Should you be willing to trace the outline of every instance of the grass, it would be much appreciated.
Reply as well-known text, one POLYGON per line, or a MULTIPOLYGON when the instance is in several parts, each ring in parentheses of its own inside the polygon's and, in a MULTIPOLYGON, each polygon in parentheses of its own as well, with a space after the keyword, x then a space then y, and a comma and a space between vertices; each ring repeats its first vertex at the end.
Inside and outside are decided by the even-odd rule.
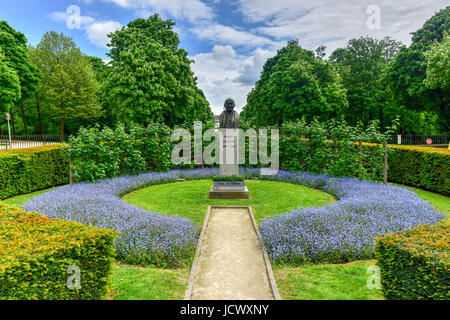
POLYGON ((274 272, 278 288, 282 299, 285 300, 377 300, 384 299, 380 289, 369 289, 366 282, 371 274, 367 274, 367 268, 372 265, 375 265, 375 260, 368 260, 366 261, 358 261, 342 264, 305 265, 297 268, 277 266, 274 267, 274 272))
POLYGON ((119 264, 115 264, 111 278, 113 284, 112 289, 113 299, 118 300, 182 300, 188 284, 189 269, 162 269, 151 267, 142 267, 119 264))
POLYGON ((239 206, 251 206, 258 224, 264 218, 268 218, 278 213, 284 213, 300 207, 308 207, 325 205, 334 201, 332 196, 324 192, 306 187, 282 182, 251 180, 246 180, 246 186, 248 187, 250 196, 249 199, 208 199, 209 190, 212 184, 212 180, 197 180, 195 181, 186 181, 153 186, 135 191, 124 196, 122 199, 127 202, 150 211, 154 211, 166 214, 177 214, 191 219, 198 224, 202 224, 208 205, 239 206))
POLYGON ((15 206, 18 207, 28 200, 29 200, 34 197, 54 189, 57 188, 57 187, 53 188, 52 188, 41 190, 27 194, 17 196, 2 200, 2 202, 11 206, 15 206))

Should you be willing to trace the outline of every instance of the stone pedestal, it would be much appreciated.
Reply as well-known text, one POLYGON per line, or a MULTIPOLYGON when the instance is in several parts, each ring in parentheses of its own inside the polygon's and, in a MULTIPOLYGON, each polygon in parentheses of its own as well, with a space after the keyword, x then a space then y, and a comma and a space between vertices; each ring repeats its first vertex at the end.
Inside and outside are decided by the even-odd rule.
MULTIPOLYGON (((228 176, 239 175, 239 129, 230 128, 220 128, 219 155, 219 172, 220 176, 228 176)), ((210 190, 209 198, 214 199, 249 199, 249 193, 248 189, 245 185, 244 181, 214 181, 214 183, 210 190)))
POLYGON ((245 185, 245 181, 214 181, 212 186, 210 190, 209 197, 211 199, 249 199, 249 193, 248 189, 245 185))

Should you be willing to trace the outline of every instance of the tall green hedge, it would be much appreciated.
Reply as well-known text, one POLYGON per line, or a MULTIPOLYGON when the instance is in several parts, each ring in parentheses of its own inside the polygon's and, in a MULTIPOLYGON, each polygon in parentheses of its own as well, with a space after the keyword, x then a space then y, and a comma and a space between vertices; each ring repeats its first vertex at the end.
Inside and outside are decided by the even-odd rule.
POLYGON ((377 264, 380 268, 382 289, 384 295, 387 299, 400 300, 421 300, 425 299, 450 300, 450 223, 446 221, 436 225, 422 225, 408 231, 397 234, 391 233, 377 239, 375 247, 375 256, 377 260, 377 264))
POLYGON ((66 156, 63 154, 61 145, 50 145, 41 147, 3 151, 0 152, 0 199, 4 199, 10 197, 27 193, 55 186, 69 183, 69 162, 66 156))
POLYGON ((450 151, 445 149, 439 149, 419 147, 392 146, 388 156, 388 164, 389 166, 388 177, 390 181, 406 184, 433 191, 446 195, 450 195, 450 151))
POLYGON ((52 219, 37 213, 28 213, 21 209, 9 207, 0 202, 0 299, 15 300, 72 300, 101 299, 107 294, 109 283, 108 277, 111 271, 115 253, 113 242, 116 235, 113 231, 93 227, 74 222, 52 219), (79 269, 79 282, 77 282, 75 273, 79 269))

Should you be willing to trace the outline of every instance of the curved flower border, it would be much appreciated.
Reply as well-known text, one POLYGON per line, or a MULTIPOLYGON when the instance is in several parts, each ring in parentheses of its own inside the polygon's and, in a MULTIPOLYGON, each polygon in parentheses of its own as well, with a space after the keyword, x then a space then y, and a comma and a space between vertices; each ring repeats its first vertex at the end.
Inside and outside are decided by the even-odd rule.
MULTIPOLYGON (((429 203, 419 198, 412 192, 403 188, 349 178, 338 178, 317 174, 282 171, 273 176, 259 176, 259 169, 243 169, 242 172, 247 178, 254 177, 264 180, 282 181, 321 189, 340 199, 335 203, 316 208, 299 209, 262 220, 260 227, 261 235, 272 261, 297 264, 308 261, 315 262, 330 262, 335 263, 360 259, 373 258, 373 248, 376 236, 411 228, 424 223, 433 224, 443 219, 444 214, 432 208, 429 203)), ((92 183, 83 183, 68 185, 49 191, 26 202, 23 207, 28 211, 38 211, 52 218, 70 220, 103 228, 114 229, 121 233, 115 243, 118 259, 126 263, 147 265, 152 264, 171 267, 182 265, 191 259, 195 250, 201 226, 196 225, 189 219, 177 216, 168 216, 145 210, 126 203, 120 199, 122 195, 151 185, 175 182, 180 179, 193 180, 211 178, 219 172, 217 168, 188 170, 173 170, 165 173, 157 172, 146 173, 134 176, 125 176, 92 183)))

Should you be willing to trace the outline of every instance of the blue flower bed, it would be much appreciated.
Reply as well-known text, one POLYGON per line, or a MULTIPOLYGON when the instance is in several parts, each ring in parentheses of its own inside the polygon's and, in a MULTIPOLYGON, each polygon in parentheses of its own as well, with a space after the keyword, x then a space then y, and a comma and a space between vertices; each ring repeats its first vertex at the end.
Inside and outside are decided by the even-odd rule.
MULTIPOLYGON (((340 179, 327 176, 304 173, 280 171, 276 176, 262 176, 258 178, 300 184, 315 188, 320 188, 340 199, 337 203, 317 208, 308 208, 278 215, 272 218, 263 220, 260 226, 260 231, 269 254, 274 261, 295 264, 306 262, 329 262, 336 263, 360 259, 373 258, 373 251, 375 236, 407 229, 424 223, 433 224, 444 218, 443 214, 431 208, 429 204, 404 188, 389 186, 347 178, 340 179)), ((165 173, 146 173, 135 176, 125 176, 92 183, 82 183, 64 186, 41 195, 24 203, 24 209, 28 211, 38 211, 50 217, 81 222, 82 223, 119 231, 121 235, 115 242, 118 259, 126 263, 165 266, 179 266, 192 258, 199 235, 200 227, 187 218, 167 216, 147 211, 125 203, 119 198, 126 193, 152 185, 173 182, 181 178, 192 180, 210 178, 217 174, 219 170, 210 168, 191 170, 175 170, 165 173)), ((259 169, 245 169, 241 172, 248 177, 259 177, 259 169)))

